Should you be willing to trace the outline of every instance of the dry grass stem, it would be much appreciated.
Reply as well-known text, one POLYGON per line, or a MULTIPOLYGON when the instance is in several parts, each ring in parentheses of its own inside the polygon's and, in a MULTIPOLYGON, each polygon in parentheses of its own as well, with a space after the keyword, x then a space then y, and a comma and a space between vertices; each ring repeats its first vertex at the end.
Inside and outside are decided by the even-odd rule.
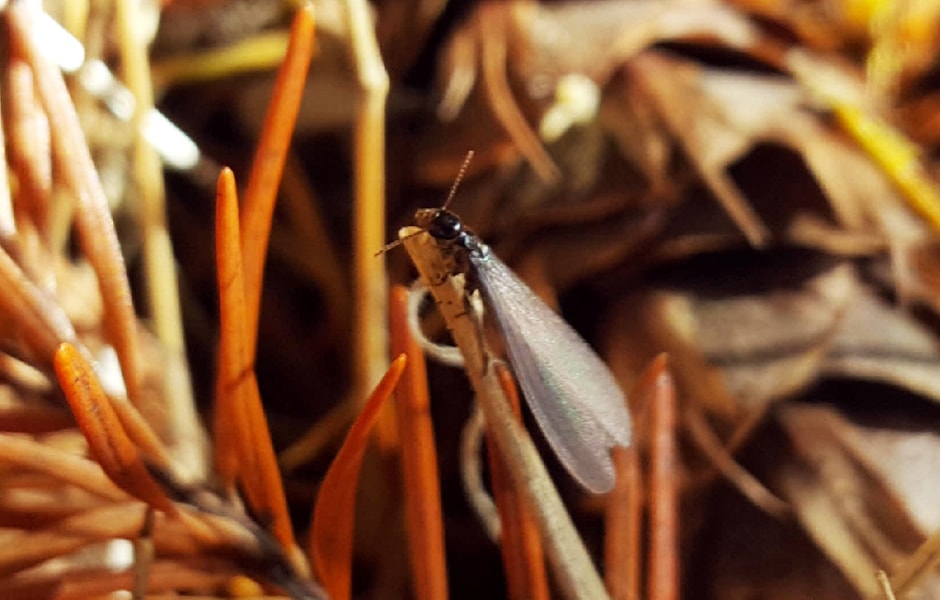
POLYGON ((152 79, 144 26, 145 17, 141 7, 129 0, 116 0, 115 13, 120 42, 123 79, 134 96, 134 112, 130 124, 134 133, 132 182, 140 202, 146 287, 154 329, 168 356, 165 384, 175 392, 166 396, 171 431, 175 434, 173 449, 182 464, 186 464, 191 476, 206 477, 205 437, 197 416, 185 354, 185 346, 175 259, 167 223, 165 191, 161 160, 144 133, 154 108, 152 79))
POLYGON ((494 369, 487 369, 478 329, 466 308, 463 286, 456 277, 451 277, 446 259, 428 234, 413 226, 399 231, 399 237, 422 277, 426 281, 453 336, 464 357, 465 367, 485 416, 488 431, 507 466, 514 486, 525 500, 537 522, 552 571, 564 595, 570 598, 607 598, 607 593, 531 440, 514 418, 494 369))
POLYGON ((683 425, 693 441, 709 460, 717 471, 734 484, 737 489, 765 512, 778 518, 782 518, 792 512, 789 504, 774 494, 756 478, 739 464, 728 452, 716 435, 700 410, 692 407, 684 411, 683 425))
POLYGON ((289 35, 282 31, 261 33, 219 49, 211 49, 201 52, 187 53, 183 55, 156 61, 152 65, 153 80, 159 85, 166 86, 218 79, 255 71, 272 69, 281 65, 285 57, 289 42, 289 35))
POLYGON ((460 469, 464 495, 467 502, 488 537, 494 544, 498 544, 502 535, 501 519, 495 502, 484 481, 483 449, 485 440, 485 423, 483 413, 475 402, 471 413, 465 422, 461 433, 460 456, 460 469))
POLYGON ((0 463, 47 475, 63 483, 70 484, 110 501, 120 501, 128 499, 126 493, 121 490, 105 475, 100 465, 86 458, 62 453, 39 442, 17 436, 2 434, 0 438, 0 463))
POLYGON ((376 258, 374 253, 385 245, 386 226, 385 169, 385 105, 390 83, 378 47, 367 3, 363 0, 345 0, 353 61, 355 65, 357 81, 364 96, 358 104, 353 128, 355 170, 354 175, 353 256, 351 268, 353 275, 353 398, 365 397, 364 393, 379 377, 384 369, 387 351, 387 280, 384 257, 376 258))
POLYGON ((896 600, 896 596, 892 588, 891 583, 887 575, 884 571, 880 570, 876 573, 877 580, 882 589, 883 600, 896 600))
POLYGON ((35 226, 44 242, 48 244, 49 192, 52 186, 52 175, 49 122, 44 113, 35 94, 33 76, 29 66, 19 59, 11 58, 6 77, 6 82, 9 92, 8 110, 10 114, 9 127, 10 149, 9 162, 21 185, 25 201, 23 207, 17 209, 28 211, 30 220, 35 226))
POLYGON ((110 317, 105 322, 107 333, 118 355, 129 397, 137 400, 140 374, 139 352, 135 317, 129 284, 119 243, 109 208, 74 107, 61 74, 38 49, 33 30, 31 5, 16 2, 6 10, 15 52, 24 57, 32 69, 38 94, 50 122, 53 162, 76 203, 75 218, 82 246, 97 275, 101 294, 110 317))

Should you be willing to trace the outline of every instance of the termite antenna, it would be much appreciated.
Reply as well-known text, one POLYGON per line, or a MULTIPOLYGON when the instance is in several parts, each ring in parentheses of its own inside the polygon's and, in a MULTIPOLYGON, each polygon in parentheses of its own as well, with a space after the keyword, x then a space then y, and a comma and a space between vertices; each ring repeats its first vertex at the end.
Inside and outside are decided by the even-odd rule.
POLYGON ((374 257, 378 257, 388 252, 401 244, 403 242, 399 238, 387 244, 373 254, 374 257))
MULTIPOLYGON (((447 197, 440 210, 445 210, 455 196, 456 192, 460 185, 465 175, 471 161, 474 155, 474 150, 469 150, 461 166, 449 192, 447 197)), ((375 253, 374 257, 380 256, 388 252, 401 244, 404 240, 419 234, 425 231, 422 229, 402 238, 397 239, 387 244, 375 253)))
POLYGON ((456 192, 460 185, 465 175, 471 161, 474 155, 474 151, 470 150, 467 154, 446 199, 441 208, 442 210, 447 208, 455 196, 456 192))
POLYGON ((421 229, 410 234, 406 236, 395 240, 389 243, 384 246, 374 254, 374 258, 382 255, 402 244, 404 240, 408 239, 417 235, 425 231, 421 229))

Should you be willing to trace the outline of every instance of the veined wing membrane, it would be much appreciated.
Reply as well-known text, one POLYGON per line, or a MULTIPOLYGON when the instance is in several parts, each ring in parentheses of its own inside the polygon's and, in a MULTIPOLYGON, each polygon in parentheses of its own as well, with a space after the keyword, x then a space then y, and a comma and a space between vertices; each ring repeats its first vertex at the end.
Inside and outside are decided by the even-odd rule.
POLYGON ((590 347, 566 322, 539 299, 509 268, 490 252, 484 257, 470 255, 487 308, 492 312, 505 339, 508 355, 528 405, 551 446, 571 475, 594 493, 606 492, 614 485, 614 473, 609 450, 614 446, 630 444, 631 426, 623 393, 607 367, 590 347))

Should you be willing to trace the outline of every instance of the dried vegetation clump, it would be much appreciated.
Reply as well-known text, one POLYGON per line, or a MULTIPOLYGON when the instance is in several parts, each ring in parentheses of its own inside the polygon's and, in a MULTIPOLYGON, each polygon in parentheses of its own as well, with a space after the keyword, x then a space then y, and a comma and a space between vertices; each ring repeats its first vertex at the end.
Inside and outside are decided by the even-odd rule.
MULTIPOLYGON (((47 2, 47 11, 80 41, 85 65, 69 67, 51 48, 51 22, 28 2, 10 1, 3 10, 0 100, 6 167, 0 179, 0 591, 3 598, 91 598, 126 589, 136 597, 399 597, 624 598, 932 598, 940 595, 940 515, 934 482, 940 462, 940 195, 937 190, 940 141, 940 3, 782 0, 359 1, 191 0, 146 3, 47 2), (515 464, 530 458, 496 443, 481 455, 485 427, 461 371, 425 363, 410 330, 405 285, 415 274, 402 249, 375 256, 420 207, 439 206, 469 149, 476 154, 451 208, 598 349, 631 397, 635 444, 615 451, 619 482, 608 496, 592 497, 576 487, 532 433, 562 494, 544 480, 519 480, 515 464), (150 145, 155 104, 196 143, 150 145), (117 74, 102 86, 101 67, 117 74)), ((448 339, 433 310, 422 325, 432 339, 448 339)), ((496 368, 501 396, 516 397, 510 372, 496 368)))

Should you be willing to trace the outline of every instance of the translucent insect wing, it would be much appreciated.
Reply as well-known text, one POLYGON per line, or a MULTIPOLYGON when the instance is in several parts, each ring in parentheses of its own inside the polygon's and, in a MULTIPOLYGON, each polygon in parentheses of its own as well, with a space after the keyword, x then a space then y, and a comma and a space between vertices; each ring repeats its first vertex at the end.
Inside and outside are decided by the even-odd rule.
POLYGON ((529 407, 553 449, 572 476, 588 489, 596 493, 606 492, 614 485, 614 473, 609 450, 614 446, 630 444, 631 426, 623 393, 605 364, 579 335, 559 316, 546 305, 499 259, 490 253, 487 257, 471 257, 485 302, 502 331, 510 360, 529 407))

